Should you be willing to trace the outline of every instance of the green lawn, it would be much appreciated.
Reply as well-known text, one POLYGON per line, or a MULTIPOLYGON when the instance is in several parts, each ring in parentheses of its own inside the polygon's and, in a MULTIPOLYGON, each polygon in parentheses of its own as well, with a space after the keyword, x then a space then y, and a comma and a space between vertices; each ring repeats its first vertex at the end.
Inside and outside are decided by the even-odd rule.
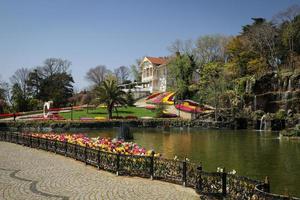
MULTIPOLYGON (((132 107, 120 107, 122 108, 118 108, 118 116, 128 116, 147 117, 154 117, 155 115, 156 114, 152 111, 148 110, 144 108, 132 107)), ((107 112, 105 108, 98 108, 96 109, 89 109, 88 113, 87 114, 87 110, 73 111, 73 119, 80 119, 80 117, 87 117, 91 118, 98 117, 107 117, 107 112)), ((59 113, 66 119, 71 119, 71 112, 66 112, 68 113, 59 113)), ((117 114, 114 110, 113 115, 113 116, 117 116, 117 114)))

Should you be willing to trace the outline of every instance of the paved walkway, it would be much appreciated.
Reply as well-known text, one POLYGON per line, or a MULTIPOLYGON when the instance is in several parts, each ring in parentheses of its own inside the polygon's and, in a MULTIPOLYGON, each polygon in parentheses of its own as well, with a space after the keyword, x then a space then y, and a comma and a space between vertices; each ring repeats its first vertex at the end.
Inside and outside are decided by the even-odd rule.
POLYGON ((200 199, 193 189, 177 185, 154 180, 132 177, 117 176, 111 173, 103 171, 99 171, 95 168, 90 166, 86 166, 82 163, 59 155, 41 150, 33 149, 14 144, 4 142, 0 142, 0 199, 14 200, 15 199, 29 199, 33 200, 40 199, 115 199, 192 199, 200 199))

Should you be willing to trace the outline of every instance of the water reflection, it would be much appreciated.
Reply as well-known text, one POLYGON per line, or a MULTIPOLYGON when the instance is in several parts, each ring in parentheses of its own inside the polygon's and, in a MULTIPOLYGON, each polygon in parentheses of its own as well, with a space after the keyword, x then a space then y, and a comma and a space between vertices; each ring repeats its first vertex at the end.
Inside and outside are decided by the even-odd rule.
MULTIPOLYGON (((280 139, 277 133, 266 132, 244 131, 214 130, 184 129, 172 129, 169 131, 164 131, 161 129, 133 129, 134 141, 140 145, 148 149, 153 149, 158 152, 162 153, 164 157, 172 158, 176 155, 181 159, 187 157, 194 162, 203 164, 203 169, 209 171, 215 171, 217 167, 224 167, 229 171, 235 169, 239 175, 248 176, 253 178, 264 179, 265 176, 269 176, 271 183, 271 191, 279 193, 285 193, 287 189, 289 193, 298 196, 300 196, 300 140, 293 140, 280 139)), ((115 137, 119 129, 103 129, 103 130, 89 132, 89 136, 115 137)))

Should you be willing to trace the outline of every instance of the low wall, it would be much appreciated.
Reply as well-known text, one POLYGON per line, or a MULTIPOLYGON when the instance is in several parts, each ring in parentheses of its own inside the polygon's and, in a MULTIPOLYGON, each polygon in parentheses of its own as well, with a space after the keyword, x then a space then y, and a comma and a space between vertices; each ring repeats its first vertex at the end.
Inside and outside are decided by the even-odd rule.
POLYGON ((185 161, 166 159, 160 157, 148 156, 142 156, 118 154, 102 151, 98 149, 86 146, 65 142, 36 137, 26 134, 0 131, 0 141, 10 142, 26 146, 33 148, 40 149, 69 157, 104 170, 112 172, 120 175, 135 176, 160 180, 195 188, 196 192, 200 195, 200 199, 224 199, 224 198, 240 200, 300 200, 299 198, 295 198, 273 194, 269 193, 270 189, 270 184, 260 181, 228 174, 224 172, 206 172, 202 171, 202 167, 193 163, 185 161))
POLYGON ((132 120, 120 120, 98 121, 82 121, 76 120, 70 121, 66 120, 60 121, 20 121, 12 122, 14 121, 4 122, 0 122, 0 130, 23 131, 50 132, 48 131, 68 131, 88 129, 94 129, 105 128, 120 127, 123 123, 132 127, 152 128, 157 127, 197 127, 207 129, 233 129, 235 126, 233 122, 213 122, 197 120, 168 119, 136 119, 132 120))

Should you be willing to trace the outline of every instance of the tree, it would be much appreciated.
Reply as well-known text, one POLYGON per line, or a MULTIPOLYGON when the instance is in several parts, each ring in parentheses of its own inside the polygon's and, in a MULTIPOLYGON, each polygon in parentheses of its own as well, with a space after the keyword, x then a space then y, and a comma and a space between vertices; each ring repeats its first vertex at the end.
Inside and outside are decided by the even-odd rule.
POLYGON ((38 67, 39 73, 44 77, 42 78, 49 77, 50 77, 56 74, 60 74, 68 71, 69 67, 71 66, 71 62, 67 60, 65 60, 58 58, 49 58, 44 61, 44 65, 40 67, 38 67))
POLYGON ((278 58, 278 31, 275 26, 271 23, 262 18, 251 18, 254 20, 253 24, 245 26, 244 29, 243 35, 244 35, 248 38, 250 47, 251 48, 258 53, 259 57, 258 59, 264 59, 267 65, 269 66, 270 70, 274 71, 278 70, 279 59, 278 58))
POLYGON ((226 48, 227 45, 230 40, 230 37, 222 35, 207 35, 199 37, 197 41, 196 42, 196 47, 195 52, 196 58, 199 63, 200 69, 206 64, 210 63, 211 62, 226 62, 227 59, 226 48))
POLYGON ((193 73, 194 72, 196 68, 196 64, 193 56, 191 55, 183 54, 185 55, 178 55, 172 59, 171 60, 168 64, 168 65, 170 69, 170 78, 175 80, 176 84, 176 90, 177 90, 176 94, 176 98, 179 99, 183 99, 190 98, 192 95, 190 91, 189 92, 189 87, 192 83, 193 73))
POLYGON ((28 90, 27 82, 29 74, 29 70, 25 68, 20 68, 22 69, 18 69, 10 79, 11 82, 13 86, 12 87, 12 102, 15 109, 15 111, 27 111, 31 109, 29 106, 30 98, 28 90))
POLYGON ((194 55, 195 51, 194 42, 191 40, 190 39, 188 40, 183 41, 183 40, 178 39, 174 41, 168 48, 168 50, 174 54, 176 54, 178 52, 184 54, 190 55, 194 55))
POLYGON ((119 84, 123 84, 125 82, 123 81, 127 81, 129 77, 130 73, 130 71, 128 67, 124 66, 121 66, 117 68, 114 71, 114 73, 116 77, 119 84))
POLYGON ((131 74, 132 75, 133 81, 140 82, 142 78, 142 73, 141 69, 142 70, 140 65, 142 61, 142 58, 138 58, 138 60, 137 58, 135 64, 133 64, 130 66, 131 74))
POLYGON ((0 113, 4 113, 8 107, 7 101, 8 97, 9 90, 8 85, 6 82, 0 81, 0 113))
POLYGON ((225 85, 225 80, 223 74, 223 63, 219 62, 212 62, 203 66, 201 73, 200 86, 202 93, 202 97, 206 103, 214 105, 215 109, 215 119, 217 122, 219 109, 220 102, 220 98, 224 91, 226 86, 225 85))
POLYGON ((104 65, 99 65, 93 68, 90 68, 86 75, 86 79, 90 81, 95 85, 97 86, 99 85, 106 79, 107 75, 111 74, 111 71, 107 69, 108 68, 104 65))
POLYGON ((274 16, 273 17, 272 22, 275 24, 282 24, 287 22, 291 22, 296 16, 300 15, 300 6, 298 5, 291 5, 291 6, 287 8, 288 9, 282 11, 278 13, 274 16))
POLYGON ((102 82, 102 84, 97 86, 95 89, 99 102, 104 104, 107 106, 108 118, 111 119, 112 117, 112 112, 115 107, 115 106, 119 106, 126 105, 126 97, 125 99, 126 94, 118 85, 116 80, 114 79, 106 79, 106 80, 102 82))
POLYGON ((28 86, 31 91, 31 95, 35 98, 42 101, 47 101, 51 100, 54 102, 54 106, 66 106, 69 98, 73 95, 73 85, 74 81, 72 75, 68 71, 69 67, 72 63, 70 61, 56 58, 50 58, 45 60, 44 65, 36 68, 29 74, 27 82, 28 86))
POLYGON ((134 100, 133 94, 132 93, 130 88, 129 90, 126 94, 126 99, 128 107, 129 106, 133 106, 135 101, 134 100))

